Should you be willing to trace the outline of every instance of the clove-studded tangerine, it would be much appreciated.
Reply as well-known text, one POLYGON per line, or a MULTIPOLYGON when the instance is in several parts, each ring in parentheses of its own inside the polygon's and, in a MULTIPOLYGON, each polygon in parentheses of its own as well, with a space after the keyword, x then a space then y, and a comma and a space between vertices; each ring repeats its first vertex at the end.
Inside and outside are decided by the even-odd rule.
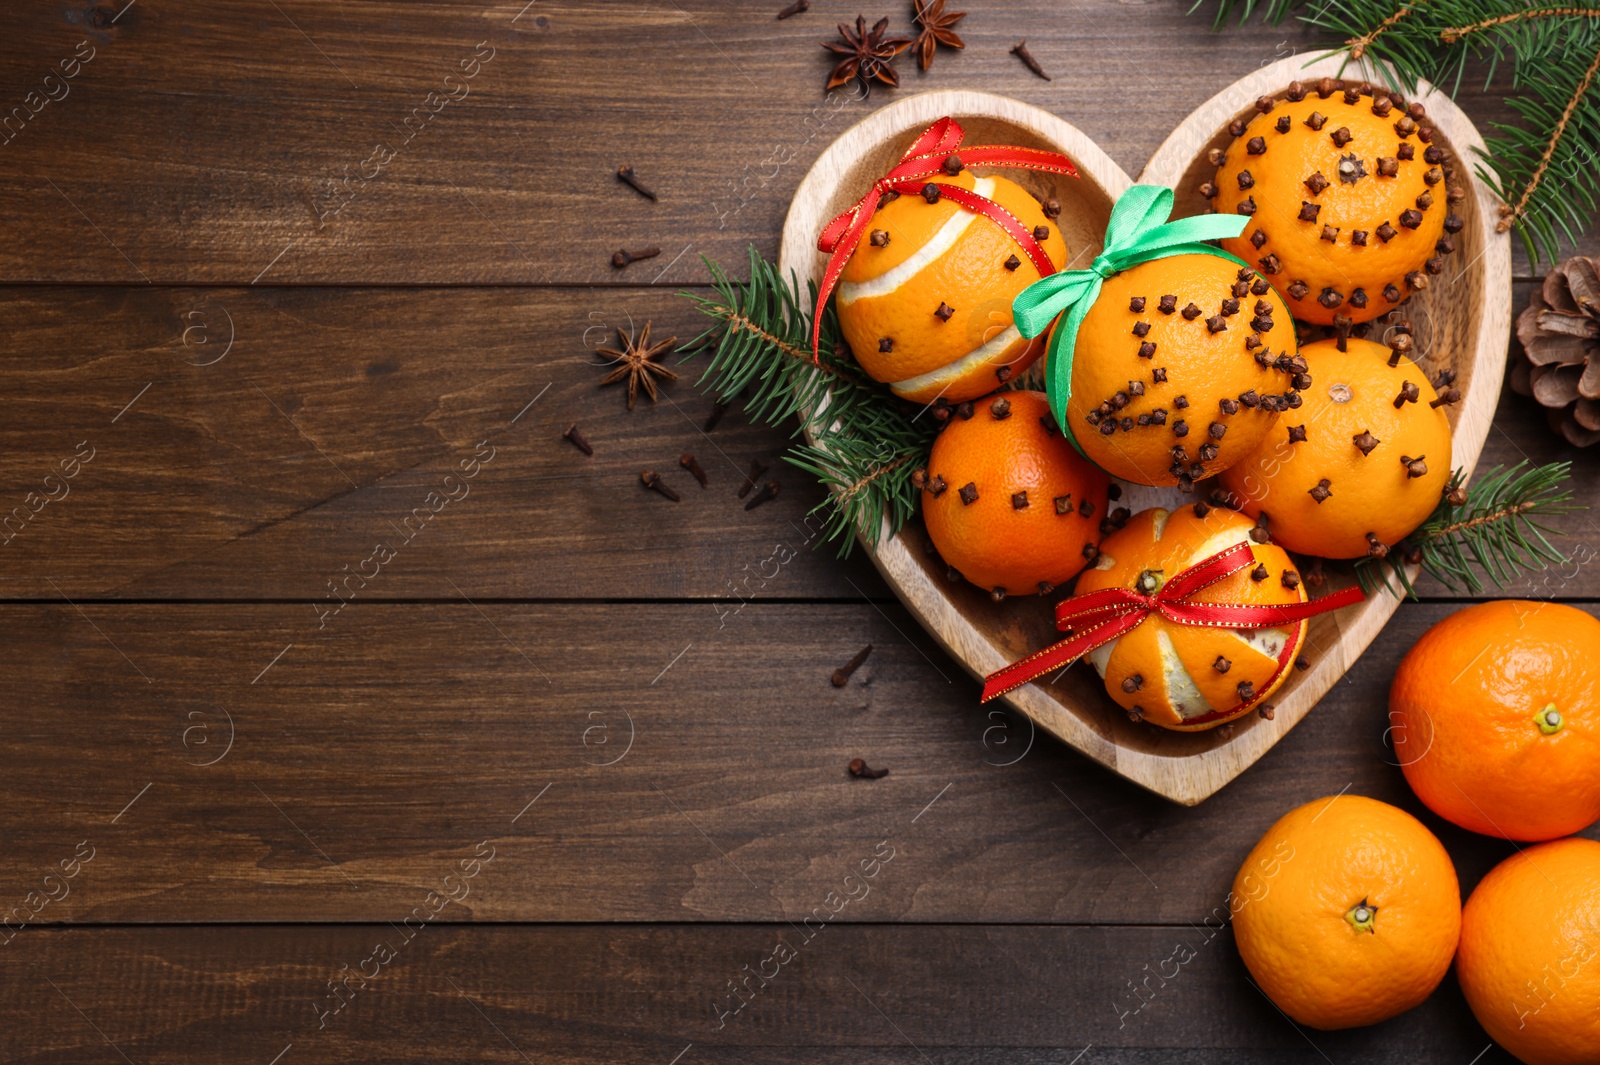
POLYGON ((1374 319, 1428 286, 1441 274, 1464 222, 1457 210, 1465 195, 1448 152, 1435 141, 1423 108, 1381 88, 1326 78, 1309 87, 1293 83, 1283 98, 1262 97, 1251 116, 1233 123, 1234 142, 1210 156, 1218 171, 1202 188, 1217 212, 1249 215, 1250 221, 1239 237, 1222 241, 1224 248, 1267 273, 1276 287, 1290 295, 1294 317, 1318 324, 1358 323, 1374 319))
POLYGON ((1006 391, 1000 397, 973 405, 970 417, 952 417, 934 443, 927 468, 916 472, 913 480, 922 490, 922 510, 930 538, 947 564, 997 599, 1010 595, 1047 594, 1076 575, 1095 554, 1102 522, 1109 518, 1109 479, 1077 453, 1054 427, 1045 395, 1030 391, 1006 391))
POLYGON ((1005 229, 939 195, 940 185, 957 185, 999 203, 1029 229, 1053 264, 1067 262, 1067 243, 1036 197, 1003 176, 979 176, 958 166, 956 175, 938 174, 927 183, 921 196, 899 196, 878 209, 842 276, 836 299, 839 324, 854 356, 868 374, 908 400, 927 403, 939 398, 954 403, 988 394, 1028 367, 1042 350, 1042 340, 1022 338, 1014 323, 1010 304, 1017 294, 1041 276, 1005 229))
MULTIPOLYGON (((1180 731, 1207 730, 1253 711, 1285 681, 1306 632, 1306 621, 1258 629, 1180 624, 1152 614, 1137 627, 1084 656, 1102 676, 1107 693, 1133 718, 1180 731)), ((1169 511, 1157 508, 1140 512, 1102 542, 1096 562, 1080 576, 1074 589, 1080 595, 1105 588, 1126 587, 1152 594, 1178 573, 1229 547, 1250 540, 1251 522, 1236 512, 1197 504, 1169 511)), ((1304 602, 1308 598, 1288 554, 1275 544, 1251 543, 1256 563, 1209 586, 1194 598, 1215 603, 1274 605, 1304 602)))
POLYGON ((1314 381, 1286 429, 1271 435, 1255 453, 1223 473, 1220 480, 1228 496, 1249 515, 1267 520, 1272 538, 1292 551, 1324 558, 1383 557, 1390 547, 1418 527, 1437 506, 1451 475, 1451 428, 1446 408, 1460 397, 1449 370, 1436 377, 1441 393, 1411 358, 1412 336, 1397 326, 1388 346, 1364 339, 1318 341, 1299 349, 1314 381))
POLYGON ((1078 330, 1066 418, 1087 457, 1118 478, 1148 485, 1178 485, 1186 489, 1249 455, 1271 433, 1280 413, 1297 407, 1300 373, 1293 324, 1283 299, 1259 273, 1217 255, 1183 254, 1143 262, 1107 279, 1078 330))

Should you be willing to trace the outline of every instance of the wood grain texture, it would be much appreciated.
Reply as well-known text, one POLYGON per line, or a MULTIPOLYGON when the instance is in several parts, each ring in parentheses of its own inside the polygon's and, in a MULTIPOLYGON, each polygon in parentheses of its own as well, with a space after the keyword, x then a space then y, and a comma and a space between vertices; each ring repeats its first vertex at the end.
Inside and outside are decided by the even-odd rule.
POLYGON ((323 599, 383 542, 401 553, 380 578, 349 590, 370 597, 696 597, 740 602, 755 597, 858 596, 873 571, 863 562, 840 566, 805 517, 823 490, 780 458, 793 443, 788 430, 755 428, 734 408, 710 435, 702 431, 713 401, 692 386, 699 367, 683 365, 660 401, 626 412, 623 386, 598 388, 606 363, 593 349, 617 344, 616 330, 653 325, 653 337, 690 339, 702 326, 687 302, 664 292, 492 289, 399 290, 183 289, 141 288, 9 289, 0 294, 0 524, 0 595, 15 597, 194 597, 323 599), (756 458, 783 487, 777 499, 748 512, 736 492, 756 458), (642 488, 638 478, 649 467, 684 495, 678 505, 642 488), (94 457, 63 485, 60 466, 84 441, 94 457), (698 456, 711 486, 703 491, 678 464, 685 451, 698 456), (576 422, 596 451, 588 458, 560 435, 576 422), (462 489, 460 464, 493 453, 462 489), (429 492, 469 493, 434 512, 429 492), (780 547, 783 566, 766 563, 780 547))
MULTIPOLYGON (((869 117, 833 141, 801 183, 785 222, 779 269, 819 284, 827 261, 812 245, 827 221, 851 207, 855 194, 891 168, 912 141, 941 115, 959 120, 973 144, 1015 144, 1063 152, 1078 164, 1079 178, 1013 173, 1035 196, 1061 201, 1060 226, 1073 262, 1086 262, 1098 251, 1112 205, 1133 182, 1076 128, 1041 110, 982 93, 940 92, 907 97, 869 117)), ((1186 806, 1203 801, 1249 767, 1302 719, 1376 636, 1398 603, 1392 596, 1375 596, 1354 607, 1311 619, 1306 639, 1321 652, 1312 670, 1293 673, 1273 697, 1274 720, 1248 716, 1231 727, 1190 734, 1153 734, 1140 723, 1120 720, 1097 678, 1087 672, 1054 686, 1024 685, 1003 698, 1051 733, 1117 773, 1186 806)), ((1458 372, 1463 401, 1449 411, 1454 437, 1452 466, 1472 472, 1484 443, 1504 374, 1511 306, 1509 237, 1495 232, 1494 198, 1484 183, 1463 172, 1461 263, 1449 278, 1404 305, 1420 339, 1416 358, 1427 370, 1446 365, 1458 372)), ((914 527, 870 552, 884 579, 946 651, 974 677, 983 678, 1054 641, 1048 618, 1013 601, 997 605, 968 589, 952 587, 914 527)), ((1231 140, 1226 127, 1264 96, 1282 96, 1291 80, 1337 76, 1344 66, 1335 56, 1308 63, 1297 55, 1252 72, 1197 108, 1160 147, 1138 181, 1178 189, 1174 217, 1210 212, 1210 205, 1194 190, 1212 171, 1205 154, 1231 140)), ((1484 147, 1478 132, 1451 100, 1425 86, 1419 89, 1439 145, 1454 158, 1469 158, 1484 147)), ((1174 491, 1152 492, 1129 488, 1129 507, 1180 506, 1193 497, 1174 491)), ((1356 583, 1348 566, 1331 569, 1329 591, 1356 583)))
MULTIPOLYGON (((1284 742, 1200 809, 1178 808, 1126 782, 1006 713, 991 712, 866 563, 804 550, 804 513, 822 493, 779 465, 780 498, 746 513, 731 488, 752 457, 771 463, 791 439, 730 411, 709 441, 698 431, 711 404, 682 380, 629 416, 589 362, 607 330, 651 319, 657 336, 692 334, 699 323, 669 288, 706 282, 702 252, 739 272, 749 244, 770 257, 798 181, 833 136, 876 109, 927 87, 1000 92, 1068 119, 1134 174, 1186 113, 1249 69, 1316 47, 1298 25, 1209 33, 1185 1, 976 4, 960 29, 969 46, 865 100, 822 94, 836 3, 778 23, 778 0, 468 2, 90 0, 10 9, 0 49, 0 284, 0 619, 0 803, 0 1061, 393 1061, 1122 1063, 1418 1061, 1506 1065, 1468 1015, 1452 978, 1419 1011, 1370 1031, 1302 1037, 1253 990, 1224 932, 1137 1014, 1131 988, 1222 905, 1234 866, 1287 807, 1346 787, 1419 811, 1383 743, 1385 688, 1401 653, 1448 605, 1404 606, 1359 663, 1284 742), (754 1003, 717 1029, 711 1005, 819 905, 883 842, 896 857, 754 1003), (336 982, 456 885, 482 843, 496 856, 352 1004, 318 1027, 336 982), (463 497, 431 510, 430 498, 485 439, 495 449, 463 497), (20 934, 15 928, 81 842, 94 856, 20 934), (425 115, 446 74, 486 49, 468 95, 425 115), (65 98, 38 105, 43 76, 91 47, 65 98), (641 468, 658 467, 686 497, 676 506, 638 487, 641 468), (1023 36, 1056 80, 1038 81, 1007 52, 1023 36), (866 642, 876 649, 844 690, 826 678, 866 642), (357 573, 391 531, 401 546, 363 585, 357 573), (611 252, 652 243, 662 256, 617 272, 611 252), (653 204, 616 182, 624 162, 662 194, 653 204), (673 463, 688 449, 712 475, 704 494, 673 463), (855 756, 892 771, 878 781, 849 780, 843 767, 855 756), (597 448, 588 460, 558 436, 576 420, 597 448), (360 593, 335 615, 330 579, 360 593)), ((1579 498, 1600 494, 1600 469, 1550 436, 1531 400, 1502 396, 1482 462, 1576 457, 1579 498)), ((1560 523, 1581 560, 1526 583, 1537 597, 1600 599, 1600 529, 1576 514, 1560 523)), ((1424 815, 1471 886, 1509 849, 1424 815)), ((1479 125, 1512 117, 1470 77, 1460 100, 1479 125)))
MULTIPOLYGON (((485 438, 498 449, 464 501, 446 506, 381 579, 360 590, 364 598, 702 598, 738 602, 756 598, 887 598, 892 594, 861 553, 840 565, 831 547, 803 550, 821 488, 777 459, 793 443, 788 430, 756 428, 734 407, 707 438, 701 431, 712 401, 692 387, 693 363, 655 406, 643 401, 628 415, 619 386, 600 390, 594 347, 615 342, 612 328, 653 322, 656 335, 690 337, 701 327, 686 303, 667 292, 613 290, 148 288, 140 287, 0 287, 0 522, 0 598, 327 598, 327 581, 355 568, 485 438), (13 510, 48 492, 43 481, 86 440, 96 451, 63 498, 47 504, 19 530, 13 510), (778 499, 747 513, 732 490, 757 457, 784 486, 778 499), (686 495, 677 507, 639 487, 639 471, 655 467, 686 495), (713 486, 703 493, 675 463, 685 450, 701 459, 713 486), (592 439, 597 455, 586 459, 559 435, 573 421, 592 439), (796 551, 776 577, 768 560, 780 543, 796 551)), ((1600 499, 1600 467, 1550 434, 1533 400, 1503 392, 1482 457, 1483 466, 1573 459, 1576 498, 1600 499)), ((1573 564, 1531 576, 1512 590, 1541 597, 1600 598, 1600 532, 1588 513, 1557 519, 1573 564)), ((1525 306, 1531 282, 1514 289, 1514 310, 1525 306)), ((1449 594, 1424 581, 1423 595, 1449 594)))
POLYGON ((0 742, 0 804, 9 812, 0 917, 84 840, 96 853, 65 898, 40 914, 42 922, 396 920, 483 840, 506 856, 471 896, 442 919, 484 921, 796 921, 882 838, 903 852, 875 896, 872 920, 1103 923, 1196 922, 1224 901, 1238 862, 1288 807, 1348 789, 1417 811, 1451 847, 1466 888, 1512 848, 1444 825, 1416 803, 1385 745, 1387 684, 1401 655, 1447 606, 1406 606, 1357 665, 1290 737, 1202 808, 1173 807, 1031 729, 1026 719, 979 707, 976 690, 897 606, 758 604, 721 616, 711 604, 522 605, 449 603, 353 604, 321 628, 308 604, 9 606, 0 611, 9 639, 0 684, 29 698, 0 742), (831 672, 869 642, 875 649, 846 689, 829 684, 831 672), (891 772, 880 781, 851 780, 845 766, 856 756, 891 772))
MULTIPOLYGON (((547 0, 521 14, 525 0, 324 5, 308 0, 243 0, 225 8, 179 0, 141 0, 113 23, 119 5, 28 5, 17 11, 0 46, 0 107, 18 107, 82 41, 95 51, 61 100, 47 103, 0 147, 0 280, 246 283, 600 283, 649 281, 664 266, 666 283, 705 279, 698 254, 736 264, 752 241, 769 256, 798 179, 837 132, 897 95, 883 89, 864 102, 821 93, 830 61, 818 44, 848 12, 824 8, 778 23, 770 0, 645 5, 547 0), (495 51, 460 98, 425 119, 411 117, 432 93, 462 93, 459 65, 483 40, 495 51), (617 273, 608 260, 619 246, 660 245, 663 258, 617 273), (617 184, 615 168, 629 163, 662 194, 655 205, 617 184)), ((1023 0, 970 16, 961 27, 967 50, 943 53, 927 75, 906 68, 904 93, 924 88, 974 89, 1014 96, 1073 121, 1131 175, 1195 105, 1261 64, 1320 48, 1303 27, 1251 25, 1215 35, 1180 2, 1078 3, 1066 18, 1053 0, 1023 0), (1007 50, 1025 35, 1054 81, 1037 80, 1007 50)), ((1469 76, 1461 100, 1478 123, 1509 119, 1500 84, 1486 92, 1469 76)))
MULTIPOLYGON (((1297 1031, 1254 989, 1227 933, 1192 927, 960 926, 812 926, 812 938, 785 924, 684 927, 425 927, 408 941, 395 925, 336 927, 105 929, 23 933, 0 956, 0 1053, 17 1062, 149 1060, 299 1062, 547 1061, 663 1065, 672 1062, 843 1062, 1037 1065, 1082 1059, 1086 1063, 1403 1061, 1444 1065, 1509 1063, 1475 1024, 1451 975, 1423 1006, 1379 1026, 1334 1033, 1297 1031), (381 942, 394 953, 387 965, 357 972, 381 942), (776 969, 770 961, 781 940, 795 956, 776 969), (740 1013, 729 982, 749 979, 740 1013), (1132 983, 1149 979, 1142 1000, 1132 983)), ((858 904, 869 910, 877 899, 872 890, 858 904)), ((894 877, 896 857, 876 879, 894 877)))

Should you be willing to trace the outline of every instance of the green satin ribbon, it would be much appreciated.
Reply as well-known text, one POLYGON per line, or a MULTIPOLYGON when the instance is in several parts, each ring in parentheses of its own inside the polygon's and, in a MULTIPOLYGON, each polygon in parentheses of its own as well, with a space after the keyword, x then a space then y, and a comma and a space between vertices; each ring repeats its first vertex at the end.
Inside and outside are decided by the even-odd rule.
POLYGON ((1114 204, 1105 235, 1103 249, 1088 269, 1060 272, 1040 279, 1018 295, 1013 302, 1014 319, 1023 337, 1032 338, 1042 334, 1059 315, 1065 313, 1049 344, 1046 391, 1053 414, 1069 442, 1083 453, 1067 418, 1075 343, 1082 321, 1098 297, 1104 281, 1137 264, 1180 254, 1211 254, 1248 267, 1244 261, 1204 241, 1237 237, 1249 222, 1248 216, 1227 214, 1203 215, 1167 222, 1175 199, 1171 188, 1137 185, 1128 189, 1114 204))

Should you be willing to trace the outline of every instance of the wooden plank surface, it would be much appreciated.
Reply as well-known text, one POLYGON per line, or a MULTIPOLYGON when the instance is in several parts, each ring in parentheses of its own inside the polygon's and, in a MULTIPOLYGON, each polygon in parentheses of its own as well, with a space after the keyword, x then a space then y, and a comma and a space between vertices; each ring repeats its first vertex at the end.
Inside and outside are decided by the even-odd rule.
MULTIPOLYGON (((32 4, 18 13, 0 44, 0 99, 20 104, 63 59, 93 55, 7 142, 0 192, 0 280, 249 283, 594 283, 704 280, 698 254, 736 263, 752 242, 770 256, 795 184, 828 141, 893 94, 883 90, 864 101, 821 92, 831 60, 817 44, 858 9, 819 1, 808 14, 779 23, 773 0, 691 4, 545 0, 517 15, 523 3, 318 4, 310 0, 243 0, 225 5, 140 0, 113 22, 115 2, 91 9, 32 4), (662 247, 662 258, 619 274, 608 263, 614 250, 645 245, 662 247), (632 164, 661 194, 654 205, 617 184, 615 169, 632 164)), ((976 12, 960 26, 968 49, 943 53, 927 75, 907 69, 904 89, 977 87, 1042 106, 1077 124, 1133 175, 1182 116, 1251 67, 1320 46, 1299 24, 1255 25, 1214 36, 1179 3, 1093 3, 1063 11, 1055 0, 1023 0, 976 12), (1007 50, 1025 36, 1054 81, 1036 79, 1007 50)), ((1510 118, 1496 90, 1470 80, 1460 98, 1479 122, 1510 118)))
MULTIPOLYGON (((674 1060, 710 1062, 1042 1063, 1216 1061, 1259 1063, 1348 1061, 1509 1063, 1472 1020, 1452 979, 1419 1009, 1376 1027, 1333 1033, 1298 1030, 1254 989, 1227 933, 1189 927, 821 924, 809 929, 780 924, 695 926, 337 926, 109 929, 24 932, 0 956, 0 1051, 11 1061, 128 1060, 306 1062, 545 1061, 666 1065, 674 1060)), ((872 908, 877 892, 866 890, 858 905, 872 908)), ((897 856, 875 878, 893 879, 897 856)))
MULTIPOLYGON (((750 244, 770 256, 795 185, 830 139, 897 94, 824 96, 824 38, 858 10, 830 0, 779 23, 776 0, 623 4, 589 0, 376 2, 114 0, 18 8, 0 39, 0 106, 24 108, 0 134, 0 578, 0 996, 0 1061, 233 1061, 930 1062, 1506 1062, 1468 1013, 1452 977, 1415 1013, 1363 1032, 1298 1033, 1252 988, 1227 932, 1211 933, 1238 860, 1288 807, 1346 788, 1418 811, 1449 846, 1467 890, 1511 847, 1459 831, 1419 809, 1384 743, 1386 686, 1401 653, 1454 603, 1427 585, 1311 716, 1243 777, 1194 810, 1159 801, 1000 712, 991 714, 865 563, 809 549, 805 514, 822 493, 776 461, 790 437, 731 412, 706 436, 711 401, 684 378, 629 415, 618 389, 599 390, 595 350, 620 325, 687 338, 699 322, 673 288, 706 283, 702 253, 739 272, 750 244), (822 907, 830 925, 736 1014, 729 986, 822 907), (747 512, 733 488, 756 457, 784 484, 778 499, 747 512), (333 991, 385 938, 399 951, 359 993, 333 991), (1143 1005, 1134 990, 1182 941, 1197 953, 1143 1005), (845 876, 887 849, 866 894, 831 912, 845 876), (659 468, 685 498, 675 505, 638 486, 642 468, 659 468), (845 689, 827 677, 865 643, 875 650, 845 689), (661 193, 653 204, 616 182, 624 162, 661 193), (618 272, 610 254, 645 244, 663 254, 618 272), (675 464, 688 449, 711 475, 703 492, 675 464), (847 777, 854 756, 892 771, 876 782, 847 777), (559 435, 575 421, 596 447, 589 459, 559 435), (60 899, 43 877, 75 867, 60 899)), ((1210 33, 1183 1, 977 4, 929 75, 901 61, 904 89, 970 88, 1010 95, 1063 115, 1134 175, 1177 120, 1248 68, 1316 47, 1298 24, 1210 33), (1023 37, 1056 80, 1036 80, 1007 51, 1023 37)), ((1600 492, 1593 463, 1551 437, 1531 400, 1502 396, 1483 463, 1574 458, 1580 499, 1600 492)), ((1595 608, 1600 527, 1578 515, 1559 522, 1575 561, 1525 580, 1518 591, 1595 608)), ((1506 118, 1503 83, 1459 97, 1480 125, 1506 118)), ((1518 309, 1534 282, 1518 249, 1518 309)))
POLYGON ((1451 846, 1467 887, 1512 849, 1431 817, 1411 796, 1387 746, 1386 686, 1399 657, 1448 606, 1407 606, 1333 693, 1258 765, 1199 808, 1182 808, 1150 795, 1011 717, 979 708, 976 689, 895 606, 760 604, 720 617, 711 605, 473 605, 353 604, 321 628, 306 604, 10 606, 0 620, 14 635, 0 681, 51 710, 19 720, 0 750, 0 804, 12 814, 0 899, 19 900, 82 839, 98 854, 74 890, 41 921, 368 921, 405 911, 480 840, 506 854, 489 891, 474 894, 445 919, 483 921, 702 921, 799 919, 861 853, 886 837, 904 852, 874 903, 874 920, 1101 923, 1194 922, 1223 902, 1241 858, 1287 806, 1347 790, 1392 801, 1423 816, 1451 846), (828 675, 867 642, 875 649, 847 688, 834 689, 828 675), (852 780, 844 770, 855 756, 892 771, 880 781, 852 780))
MULTIPOLYGON (((691 338, 701 327, 687 301, 669 293, 602 289, 258 289, 16 287, 0 290, 0 369, 9 386, 0 397, 0 514, 14 518, 0 536, 0 596, 15 598, 368 598, 708 598, 737 603, 755 598, 890 596, 866 561, 838 564, 805 515, 823 496, 815 483, 780 460, 793 441, 787 430, 753 427, 737 407, 704 434, 712 400, 693 387, 693 361, 654 406, 644 399, 628 414, 620 387, 598 388, 605 369, 594 348, 616 344, 614 329, 652 325, 656 337, 691 338), (404 521, 488 440, 494 457, 425 524, 404 521), (748 512, 734 492, 757 457, 783 486, 778 499, 748 512), (381 540, 400 554, 378 579, 331 594, 329 584, 357 571, 381 540), (658 469, 685 498, 677 505, 641 488, 639 473, 658 469), (86 440, 94 458, 61 487, 58 467, 86 440), (677 463, 684 451, 697 455, 713 485, 702 491, 677 463), (559 435, 576 422, 597 451, 588 459, 559 435)), ((1503 395, 1481 466, 1580 457, 1550 433, 1531 398, 1503 395)), ((1558 519, 1577 564, 1534 576, 1513 590, 1539 595, 1600 596, 1600 533, 1587 513, 1558 519)), ((1579 459, 1572 487, 1581 500, 1600 496, 1600 468, 1579 459)), ((1531 285, 1518 285, 1519 308, 1531 285)))

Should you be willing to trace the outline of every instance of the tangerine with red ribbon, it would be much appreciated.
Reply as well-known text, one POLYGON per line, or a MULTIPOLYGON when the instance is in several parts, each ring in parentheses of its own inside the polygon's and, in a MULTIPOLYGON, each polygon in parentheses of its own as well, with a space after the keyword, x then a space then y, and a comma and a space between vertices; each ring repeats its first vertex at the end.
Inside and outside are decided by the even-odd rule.
POLYGON ((817 246, 830 257, 818 290, 813 332, 814 356, 826 305, 834 297, 842 332, 858 364, 901 397, 925 403, 939 398, 955 403, 991 392, 1023 369, 1042 351, 1042 342, 1022 336, 1015 326, 1010 303, 1030 284, 1053 273, 1068 256, 1067 244, 1057 222, 1060 204, 1040 199, 998 173, 979 176, 973 167, 1026 169, 1077 176, 1071 160, 1057 153, 1015 146, 962 147, 964 132, 952 118, 942 118, 921 135, 893 168, 823 230, 817 246))
POLYGON ((986 702, 1086 656, 1103 677, 1107 693, 1135 719, 1186 732, 1211 728, 1268 705, 1265 701, 1286 681, 1304 641, 1307 619, 1363 600, 1361 588, 1353 586, 1310 601, 1286 551, 1270 543, 1251 542, 1253 523, 1238 513, 1199 505, 1170 512, 1157 508, 1141 512, 1101 543, 1101 557, 1078 578, 1077 594, 1057 604, 1056 623, 1069 637, 987 677, 981 699, 986 702))

